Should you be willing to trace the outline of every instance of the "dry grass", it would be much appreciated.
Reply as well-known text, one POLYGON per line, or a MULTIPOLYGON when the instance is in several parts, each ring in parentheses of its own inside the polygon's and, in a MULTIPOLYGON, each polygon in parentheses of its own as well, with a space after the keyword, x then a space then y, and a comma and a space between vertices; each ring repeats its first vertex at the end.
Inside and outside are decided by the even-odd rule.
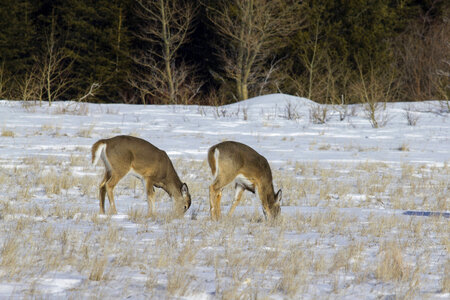
POLYGON ((405 143, 404 143, 400 146, 399 146, 398 150, 401 151, 407 152, 410 151, 409 145, 405 143))
POLYGON ((1 136, 4 137, 15 137, 15 133, 13 131, 5 129, 4 127, 1 132, 1 136))
POLYGON ((330 106, 318 104, 312 104, 309 110, 309 119, 311 123, 316 124, 324 124, 328 122, 330 118, 330 114, 329 107, 330 106))
POLYGON ((85 116, 89 114, 89 106, 87 103, 81 102, 69 102, 65 103, 59 103, 55 106, 51 112, 54 114, 65 114, 74 115, 85 116))
POLYGON ((142 224, 146 222, 147 220, 147 212, 142 209, 143 208, 138 208, 130 207, 128 210, 127 214, 130 220, 131 221, 135 223, 142 224))
POLYGON ((94 131, 95 126, 96 125, 92 124, 91 125, 85 128, 80 129, 77 134, 78 137, 88 138, 92 138, 92 134, 94 131))
POLYGON ((105 270, 107 266, 107 259, 105 258, 95 258, 95 259, 90 269, 89 278, 90 280, 95 281, 100 281, 105 279, 105 270))
MULTIPOLYGON (((97 195, 100 170, 95 174, 76 175, 72 170, 92 170, 84 155, 74 155, 69 158, 50 157, 20 160, 22 167, 0 170, 0 191, 7 196, 0 199, 1 218, 0 237, 0 279, 29 282, 28 278, 42 276, 50 272, 69 272, 78 274, 86 281, 76 288, 75 296, 96 291, 107 297, 127 298, 129 290, 139 289, 152 298, 183 297, 192 296, 210 286, 219 298, 254 298, 277 297, 296 298, 312 294, 318 282, 334 297, 344 297, 350 293, 349 286, 371 286, 376 293, 394 293, 403 297, 416 297, 431 292, 424 287, 430 286, 443 293, 449 291, 448 260, 439 268, 433 263, 449 253, 449 220, 444 218, 423 219, 394 214, 383 214, 378 199, 382 199, 387 208, 424 209, 448 209, 447 190, 448 166, 434 167, 405 164, 398 166, 366 162, 354 165, 338 163, 325 166, 318 163, 291 162, 279 169, 274 168, 275 185, 283 189, 282 217, 275 223, 265 222, 260 211, 259 200, 249 193, 230 219, 225 217, 218 222, 210 222, 207 189, 212 176, 204 161, 175 160, 174 164, 182 179, 187 181, 194 201, 195 217, 174 218, 166 207, 173 202, 161 190, 158 199, 162 205, 154 218, 146 218, 147 207, 145 202, 130 208, 117 197, 118 211, 129 216, 99 216, 97 195), (241 206, 249 205, 254 199, 259 206, 245 211, 241 206), (360 215, 352 211, 357 207, 373 212, 360 215), (431 273, 435 274, 435 281, 426 278, 431 273), (117 295, 117 286, 124 287, 117 295)), ((144 198, 140 182, 130 179, 117 186, 117 195, 137 196, 142 203, 144 198)), ((27 286, 28 297, 45 295, 39 284, 30 282, 27 286)), ((224 193, 223 206, 229 205, 233 194, 232 188, 224 193)))
POLYGON ((57 170, 52 168, 46 172, 43 172, 40 176, 38 180, 38 184, 42 184, 46 193, 50 198, 53 195, 58 195, 62 193, 62 191, 67 190, 77 184, 77 181, 73 174, 68 171, 61 173, 57 170))
POLYGON ((405 262, 404 257, 401 245, 397 242, 386 242, 380 245, 378 256, 378 262, 376 268, 375 274, 377 278, 383 281, 405 281, 410 279, 411 275, 411 267, 405 262))
POLYGON ((416 126, 418 121, 419 121, 420 117, 418 113, 412 112, 411 109, 408 109, 405 113, 405 117, 409 126, 416 126))
MULTIPOLYGON (((447 260, 445 263, 444 271, 444 275, 442 281, 442 287, 441 289, 443 293, 450 293, 450 260, 448 257, 447 260)), ((447 250, 448 252, 448 247, 447 250)))
POLYGON ((70 166, 73 167, 78 166, 87 167, 90 165, 90 161, 86 158, 86 155, 75 155, 71 154, 69 159, 70 161, 70 166))
POLYGON ((13 268, 17 265, 19 257, 18 252, 19 252, 20 244, 19 240, 18 240, 17 236, 8 236, 10 237, 6 237, 2 246, 0 249, 0 254, 1 258, 0 263, 3 268, 13 268))
POLYGON ((293 297, 300 291, 301 287, 307 284, 310 279, 308 275, 308 271, 310 267, 311 260, 306 257, 305 253, 300 249, 292 248, 286 256, 282 258, 279 264, 280 269, 282 276, 276 287, 289 297, 293 297))
POLYGON ((191 284, 193 280, 191 276, 188 275, 188 269, 181 267, 177 267, 170 270, 167 275, 167 291, 169 295, 176 296, 184 296, 188 295, 189 289, 191 284))

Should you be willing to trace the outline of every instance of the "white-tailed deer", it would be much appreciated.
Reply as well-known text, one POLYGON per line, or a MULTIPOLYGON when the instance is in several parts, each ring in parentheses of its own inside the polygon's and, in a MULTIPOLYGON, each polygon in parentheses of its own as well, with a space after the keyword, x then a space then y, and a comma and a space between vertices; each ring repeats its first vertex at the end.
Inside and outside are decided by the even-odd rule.
POLYGON ((230 216, 240 201, 244 191, 247 190, 253 193, 257 191, 262 204, 264 215, 270 218, 274 218, 278 216, 281 210, 280 205, 282 194, 280 189, 275 195, 272 180, 272 176, 270 167, 266 159, 249 146, 241 143, 230 141, 226 141, 213 146, 208 150, 208 162, 214 177, 213 183, 209 186, 210 212, 213 219, 219 219, 221 214, 220 203, 223 188, 234 180, 235 184, 235 195, 233 203, 228 214, 230 216))
POLYGON ((102 139, 96 142, 92 147, 92 161, 95 166, 100 157, 103 161, 106 169, 104 177, 99 187, 100 205, 100 213, 105 214, 105 194, 108 195, 110 206, 110 213, 115 214, 117 213, 114 200, 113 189, 124 176, 130 173, 142 179, 144 183, 147 195, 148 209, 148 217, 154 213, 154 187, 162 188, 175 200, 177 213, 185 212, 191 206, 191 198, 186 184, 181 182, 166 152, 159 149, 148 142, 142 139, 130 136, 123 135, 107 139, 102 139))

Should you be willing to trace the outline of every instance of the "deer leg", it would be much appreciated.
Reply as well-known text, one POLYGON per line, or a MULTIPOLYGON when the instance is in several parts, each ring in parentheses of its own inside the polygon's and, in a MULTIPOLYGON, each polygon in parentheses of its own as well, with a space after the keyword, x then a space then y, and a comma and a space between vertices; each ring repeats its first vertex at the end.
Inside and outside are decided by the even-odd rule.
POLYGON ((155 207, 154 200, 155 196, 155 192, 153 184, 150 179, 146 179, 145 182, 145 184, 147 196, 148 210, 147 217, 151 217, 154 215, 155 207))
POLYGON ((216 176, 216 177, 213 183, 211 184, 210 189, 210 207, 211 217, 216 220, 220 219, 221 214, 221 210, 220 203, 222 195, 222 191, 224 187, 230 183, 234 178, 224 176, 226 177, 220 176, 216 176))
POLYGON ((243 186, 239 184, 236 184, 235 191, 235 197, 232 205, 228 213, 228 216, 231 216, 233 213, 236 207, 239 203, 241 200, 243 193, 245 190, 243 186))
POLYGON ((105 205, 106 187, 106 183, 109 179, 110 178, 110 174, 107 172, 105 172, 104 178, 100 184, 99 189, 100 210, 100 214, 105 214, 105 205))
POLYGON ((120 177, 116 174, 114 174, 107 180, 106 185, 106 193, 107 193, 110 205, 110 214, 117 214, 117 210, 116 210, 114 198, 113 193, 114 188, 123 176, 121 177, 120 177))
POLYGON ((215 202, 214 207, 215 205, 215 219, 218 220, 220 219, 221 215, 221 208, 220 203, 222 195, 222 190, 220 190, 216 195, 215 202))
POLYGON ((217 189, 213 183, 210 187, 210 210, 211 218, 215 220, 219 219, 221 215, 221 211, 220 204, 222 193, 221 188, 217 189))
POLYGON ((216 212, 215 203, 216 201, 217 193, 214 189, 213 185, 212 184, 209 188, 209 192, 210 210, 211 218, 214 219, 215 219, 216 212))

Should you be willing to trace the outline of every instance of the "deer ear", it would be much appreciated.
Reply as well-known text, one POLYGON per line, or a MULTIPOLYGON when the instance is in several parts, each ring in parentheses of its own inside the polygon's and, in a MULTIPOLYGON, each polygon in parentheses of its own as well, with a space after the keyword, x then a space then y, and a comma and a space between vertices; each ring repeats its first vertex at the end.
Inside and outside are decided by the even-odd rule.
POLYGON ((187 196, 189 192, 188 187, 186 184, 187 183, 183 183, 182 187, 181 188, 181 192, 183 196, 187 196))
POLYGON ((275 203, 280 203, 281 205, 282 196, 282 192, 280 188, 275 196, 275 203))

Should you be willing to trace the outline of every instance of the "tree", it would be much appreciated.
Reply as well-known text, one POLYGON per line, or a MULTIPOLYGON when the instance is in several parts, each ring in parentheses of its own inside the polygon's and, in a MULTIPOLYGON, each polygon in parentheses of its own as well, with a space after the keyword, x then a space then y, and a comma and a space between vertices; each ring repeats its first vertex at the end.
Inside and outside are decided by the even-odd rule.
POLYGON ((127 56, 130 50, 130 34, 127 27, 130 13, 131 0, 116 0, 112 1, 104 0, 93 1, 87 0, 66 0, 64 3, 56 6, 56 13, 58 17, 59 33, 64 39, 64 50, 73 61, 72 76, 78 81, 67 93, 67 98, 76 99, 85 93, 93 83, 100 83, 101 87, 96 96, 104 101, 117 101, 120 89, 127 89, 126 78, 131 60, 127 56))
POLYGON ((0 3, 0 57, 2 88, 3 95, 12 99, 16 98, 21 96, 22 92, 20 84, 29 80, 29 71, 32 67, 34 62, 32 57, 38 46, 36 42, 36 36, 37 30, 33 18, 37 5, 35 1, 23 0, 2 0, 0 3))
POLYGON ((286 84, 286 90, 290 93, 299 93, 320 102, 328 102, 330 88, 334 90, 335 96, 342 96, 347 101, 359 101, 349 96, 348 81, 353 80, 360 81, 359 67, 356 62, 366 70, 372 66, 378 69, 388 68, 394 61, 392 39, 405 28, 408 18, 414 15, 415 9, 412 0, 394 1, 382 0, 378 1, 364 0, 337 1, 331 0, 305 0, 303 8, 306 26, 292 38, 286 54, 290 60, 286 68, 292 79, 292 85, 286 84), (337 70, 330 71, 332 66, 340 66, 337 70), (334 80, 335 76, 342 77, 342 80, 334 80), (330 87, 330 79, 336 83, 330 87))
POLYGON ((394 50, 395 56, 395 61, 400 74, 398 80, 402 88, 403 97, 407 100, 413 101, 435 99, 450 99, 450 93, 449 77, 450 69, 450 22, 444 11, 450 12, 450 3, 443 1, 433 0, 426 3, 421 3, 423 10, 419 17, 409 23, 406 29, 397 36, 394 40, 395 46, 394 50))
POLYGON ((222 39, 217 45, 217 53, 222 60, 225 77, 234 81, 237 100, 243 100, 249 98, 249 91, 264 77, 263 66, 278 49, 286 45, 286 37, 298 29, 303 20, 299 14, 299 4, 278 0, 236 0, 228 1, 223 0, 208 6, 208 17, 222 39))
POLYGON ((73 81, 70 77, 71 67, 73 62, 64 51, 64 49, 56 42, 56 18, 53 10, 50 30, 46 38, 45 46, 41 56, 36 58, 37 64, 36 73, 34 77, 36 77, 39 83, 39 89, 38 96, 40 101, 45 97, 49 104, 50 107, 53 100, 60 100, 60 97, 70 88, 73 81))
POLYGON ((170 103, 175 104, 179 102, 181 97, 181 90, 187 83, 188 77, 192 75, 192 68, 186 65, 182 60, 179 53, 182 46, 187 42, 192 31, 192 24, 197 12, 197 5, 180 0, 137 0, 138 5, 136 11, 142 22, 138 32, 135 33, 138 39, 146 44, 136 56, 135 61, 137 64, 137 72, 131 79, 132 84, 141 91, 143 99, 148 96, 155 97, 165 103, 170 103))
POLYGON ((35 43, 36 28, 33 22, 33 15, 35 8, 34 1, 20 0, 2 0, 0 3, 0 60, 5 64, 5 68, 11 71, 11 73, 23 73, 27 68, 33 64, 32 57, 31 55, 36 48, 35 43))

